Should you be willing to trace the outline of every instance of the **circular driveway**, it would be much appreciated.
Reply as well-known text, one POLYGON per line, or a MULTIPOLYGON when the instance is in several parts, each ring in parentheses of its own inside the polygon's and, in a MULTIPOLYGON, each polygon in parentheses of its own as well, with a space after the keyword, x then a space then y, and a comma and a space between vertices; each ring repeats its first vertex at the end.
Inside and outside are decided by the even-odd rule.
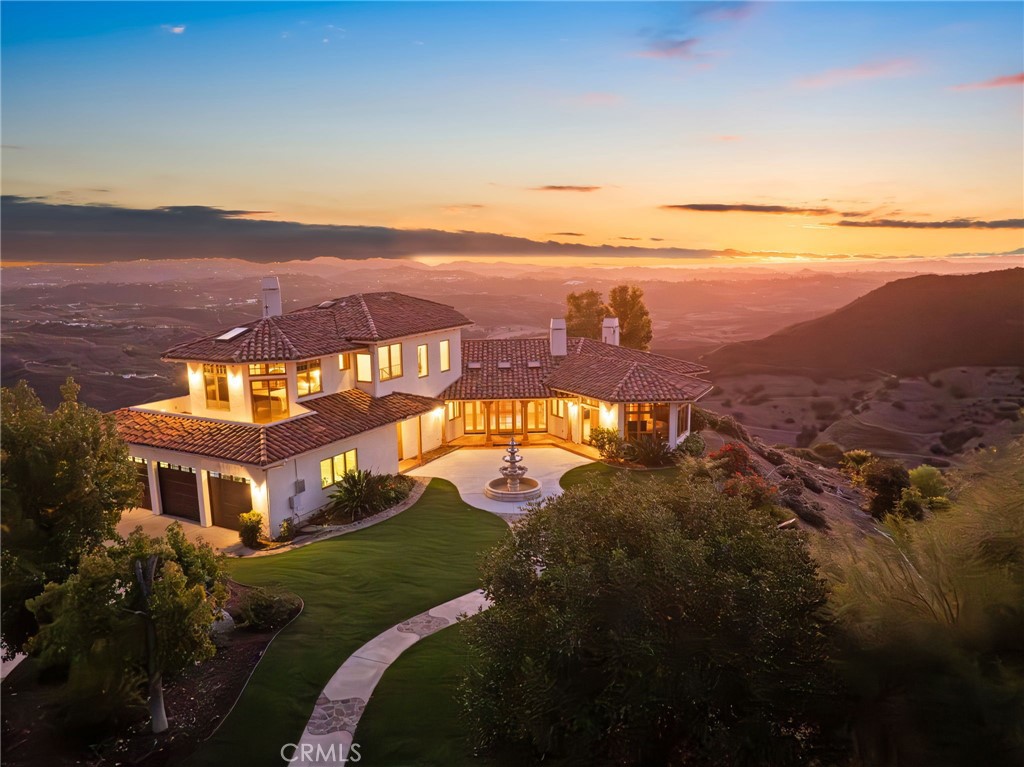
MULTIPOLYGON (((499 468, 504 465, 503 458, 506 454, 505 450, 494 448, 460 448, 410 472, 413 476, 438 477, 450 481, 456 485, 462 499, 472 506, 495 513, 513 513, 521 511, 523 504, 496 501, 486 497, 483 491, 484 484, 492 479, 500 477, 499 468)), ((526 476, 541 481, 543 497, 560 494, 562 490, 559 481, 562 475, 572 468, 591 463, 591 459, 560 449, 559 447, 522 447, 520 453, 528 470, 526 476)))

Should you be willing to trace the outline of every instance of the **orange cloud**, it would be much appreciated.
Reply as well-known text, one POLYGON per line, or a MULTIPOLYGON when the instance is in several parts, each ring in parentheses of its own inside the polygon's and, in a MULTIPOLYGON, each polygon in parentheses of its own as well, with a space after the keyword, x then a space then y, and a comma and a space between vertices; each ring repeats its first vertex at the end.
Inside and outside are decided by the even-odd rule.
POLYGON ((1016 74, 1001 76, 978 82, 957 85, 951 86, 951 90, 962 91, 990 89, 1020 85, 1024 85, 1024 72, 1016 74))

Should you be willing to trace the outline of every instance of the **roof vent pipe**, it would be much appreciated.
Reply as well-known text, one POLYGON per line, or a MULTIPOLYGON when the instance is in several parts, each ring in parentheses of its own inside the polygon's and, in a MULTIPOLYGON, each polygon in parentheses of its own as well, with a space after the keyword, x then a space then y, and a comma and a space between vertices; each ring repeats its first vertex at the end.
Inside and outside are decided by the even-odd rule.
POLYGON ((602 341, 607 344, 618 346, 620 342, 620 325, 617 317, 605 317, 602 323, 602 341))
POLYGON ((564 318, 551 318, 550 323, 549 337, 550 343, 550 354, 555 357, 563 357, 567 355, 567 338, 566 323, 564 318))
POLYGON ((278 277, 274 276, 262 278, 261 283, 262 295, 263 317, 279 316, 283 315, 281 291, 278 277))

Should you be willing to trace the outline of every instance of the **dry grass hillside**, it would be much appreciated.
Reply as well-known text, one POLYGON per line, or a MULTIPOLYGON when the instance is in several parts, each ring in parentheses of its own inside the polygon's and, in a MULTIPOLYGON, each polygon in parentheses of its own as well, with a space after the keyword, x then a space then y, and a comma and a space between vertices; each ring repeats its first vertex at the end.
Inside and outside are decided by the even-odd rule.
POLYGON ((736 342, 709 353, 702 358, 716 377, 764 373, 805 375, 814 378, 852 378, 880 371, 901 376, 919 376, 947 368, 962 366, 1024 366, 1024 267, 972 275, 925 275, 894 281, 876 289, 828 315, 796 324, 758 340, 736 342))

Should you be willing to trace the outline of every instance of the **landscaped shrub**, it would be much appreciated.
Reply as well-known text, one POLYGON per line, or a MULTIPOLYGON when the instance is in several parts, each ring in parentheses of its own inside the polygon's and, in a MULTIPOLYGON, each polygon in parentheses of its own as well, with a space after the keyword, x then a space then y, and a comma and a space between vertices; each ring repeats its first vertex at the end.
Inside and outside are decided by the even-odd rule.
POLYGON ((643 435, 627 444, 627 458, 646 467, 658 467, 673 464, 672 452, 667 442, 652 435, 643 435))
POLYGON ((738 443, 728 443, 708 456, 712 468, 729 478, 739 475, 744 476, 756 473, 750 454, 744 446, 738 443))
POLYGON ((698 433, 692 432, 677 446, 677 451, 681 454, 695 457, 699 457, 703 455, 706 448, 706 443, 702 436, 698 433))
POLYGON ((331 501, 330 509, 332 521, 344 523, 352 522, 383 511, 407 498, 412 489, 414 481, 405 475, 376 474, 368 470, 357 470, 346 473, 340 481, 335 484, 336 490, 330 495, 331 501))
POLYGON ((589 443, 597 448, 602 458, 612 461, 620 461, 624 459, 625 443, 617 429, 600 427, 591 429, 589 443))
POLYGON ((281 525, 280 529, 276 541, 286 542, 294 539, 296 532, 295 522, 290 518, 283 521, 281 525))
POLYGON ((736 476, 729 479, 723 485, 723 493, 731 497, 743 497, 754 508, 763 509, 775 504, 779 497, 779 488, 771 484, 758 474, 746 476, 736 476))
POLYGON ((235 620, 237 628, 244 628, 260 631, 274 630, 284 625, 301 609, 301 600, 296 594, 279 587, 254 587, 249 589, 242 595, 232 616, 235 620))
POLYGON ((708 427, 710 421, 707 412, 700 408, 696 407, 692 407, 690 419, 690 426, 691 432, 698 432, 702 431, 708 427))
POLYGON ((263 515, 257 511, 251 511, 239 515, 239 538, 244 545, 250 548, 254 548, 258 547, 263 531, 263 515))

